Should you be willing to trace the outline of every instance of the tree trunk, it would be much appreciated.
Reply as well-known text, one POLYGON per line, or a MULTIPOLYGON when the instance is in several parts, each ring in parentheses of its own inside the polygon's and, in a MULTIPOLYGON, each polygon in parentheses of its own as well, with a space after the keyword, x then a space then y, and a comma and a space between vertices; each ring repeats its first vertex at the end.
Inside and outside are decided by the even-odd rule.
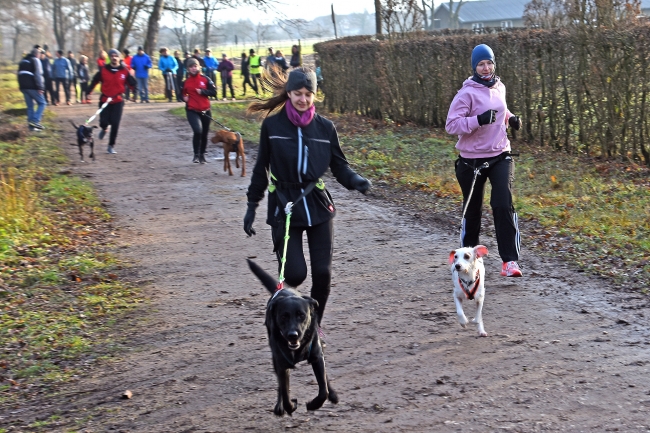
POLYGON ((381 36, 382 32, 382 8, 381 1, 379 0, 375 0, 375 16, 376 34, 381 36))
POLYGON ((61 0, 53 0, 52 3, 53 10, 52 11, 53 25, 53 29, 54 33, 57 43, 59 49, 65 50, 65 32, 64 13, 63 15, 61 0))
POLYGON ((128 8, 128 12, 126 17, 123 23, 122 29, 119 40, 117 46, 118 50, 123 51, 133 26, 135 19, 136 19, 141 8, 141 3, 136 4, 136 0, 130 0, 128 8))
POLYGON ((146 36, 144 46, 144 50, 147 54, 151 55, 153 52, 157 43, 157 39, 159 31, 159 24, 164 5, 164 0, 155 0, 152 12, 149 18, 148 23, 146 36))
POLYGON ((206 5, 205 9, 204 10, 204 22, 203 43, 203 48, 204 50, 208 48, 209 46, 210 27, 209 6, 206 5))

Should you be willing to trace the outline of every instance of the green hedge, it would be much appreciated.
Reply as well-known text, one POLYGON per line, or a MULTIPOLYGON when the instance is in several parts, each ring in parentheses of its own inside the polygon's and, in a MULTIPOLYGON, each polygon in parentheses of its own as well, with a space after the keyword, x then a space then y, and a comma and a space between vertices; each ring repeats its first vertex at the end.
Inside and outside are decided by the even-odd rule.
POLYGON ((332 40, 314 45, 322 62, 326 106, 333 111, 356 112, 378 118, 388 117, 396 121, 411 121, 424 126, 444 127, 449 105, 465 79, 471 75, 470 55, 473 47, 481 43, 487 43, 495 52, 498 73, 507 88, 507 100, 510 111, 522 117, 524 138, 571 152, 582 152, 605 157, 616 156, 650 165, 648 146, 650 131, 648 108, 650 37, 650 26, 641 25, 618 30, 573 27, 550 30, 519 30, 481 34, 466 33, 446 34, 417 34, 397 40, 379 40, 369 37, 332 40))

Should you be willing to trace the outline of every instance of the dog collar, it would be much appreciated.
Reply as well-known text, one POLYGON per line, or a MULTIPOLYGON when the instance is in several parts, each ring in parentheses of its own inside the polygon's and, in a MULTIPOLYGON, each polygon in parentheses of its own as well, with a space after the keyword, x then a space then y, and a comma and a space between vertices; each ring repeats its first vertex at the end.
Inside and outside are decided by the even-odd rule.
POLYGON ((466 284, 459 276, 458 278, 459 286, 460 286, 465 295, 468 300, 473 300, 476 293, 478 289, 480 281, 480 271, 477 271, 476 275, 475 280, 466 284), (475 285, 470 289, 468 287, 473 284, 475 285))
POLYGON ((279 282, 276 288, 276 290, 272 296, 271 300, 273 300, 283 289, 283 281, 279 282))

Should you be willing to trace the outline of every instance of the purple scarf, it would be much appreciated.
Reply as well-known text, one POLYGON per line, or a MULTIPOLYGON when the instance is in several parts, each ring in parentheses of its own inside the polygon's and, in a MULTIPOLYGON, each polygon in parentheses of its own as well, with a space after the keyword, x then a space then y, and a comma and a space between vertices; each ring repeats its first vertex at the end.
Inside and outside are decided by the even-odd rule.
POLYGON ((303 128, 310 124, 314 116, 315 112, 315 105, 312 105, 309 109, 302 113, 298 112, 292 104, 290 100, 287 100, 285 104, 286 112, 289 119, 294 125, 298 127, 303 128))

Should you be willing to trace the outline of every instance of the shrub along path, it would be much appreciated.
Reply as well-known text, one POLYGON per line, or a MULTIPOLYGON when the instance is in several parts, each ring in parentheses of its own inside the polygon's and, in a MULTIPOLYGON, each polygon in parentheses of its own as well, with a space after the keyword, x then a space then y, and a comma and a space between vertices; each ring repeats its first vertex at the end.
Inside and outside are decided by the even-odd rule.
MULTIPOLYGON (((89 113, 88 107, 61 107, 56 110, 65 135, 73 172, 91 178, 115 219, 120 255, 141 278, 151 281, 144 290, 150 300, 140 312, 141 322, 127 335, 128 347, 117 359, 96 364, 90 374, 57 394, 26 406, 0 409, 0 426, 14 426, 13 431, 84 432, 280 432, 292 427, 297 431, 371 432, 388 431, 608 431, 646 431, 650 426, 645 412, 650 403, 650 333, 645 315, 645 297, 613 291, 606 280, 576 272, 559 257, 552 261, 527 253, 521 260, 526 272, 524 279, 503 279, 498 273, 500 266, 494 239, 483 239, 491 254, 487 259, 485 325, 489 338, 477 338, 475 328, 461 329, 456 320, 447 257, 457 245, 457 234, 439 226, 431 219, 415 217, 407 207, 397 207, 371 194, 368 198, 341 188, 331 179, 326 181, 338 206, 332 293, 323 323, 327 337, 326 358, 329 372, 341 400, 337 406, 327 403, 318 412, 306 412, 304 404, 318 392, 310 367, 302 363, 292 375, 292 395, 300 404, 293 417, 277 418, 272 413, 277 391, 262 317, 268 296, 247 268, 245 258, 251 257, 273 274, 275 269, 268 227, 264 225, 265 205, 259 207, 256 236, 248 239, 241 229, 249 177, 227 176, 219 160, 206 165, 191 164, 190 130, 186 122, 166 112, 173 104, 127 105, 114 156, 105 154, 105 144, 99 141, 97 163, 79 164, 68 118, 80 123, 89 113), (120 398, 127 389, 133 393, 130 399, 120 398)), ((249 173, 254 163, 254 151, 249 150, 249 173)))

